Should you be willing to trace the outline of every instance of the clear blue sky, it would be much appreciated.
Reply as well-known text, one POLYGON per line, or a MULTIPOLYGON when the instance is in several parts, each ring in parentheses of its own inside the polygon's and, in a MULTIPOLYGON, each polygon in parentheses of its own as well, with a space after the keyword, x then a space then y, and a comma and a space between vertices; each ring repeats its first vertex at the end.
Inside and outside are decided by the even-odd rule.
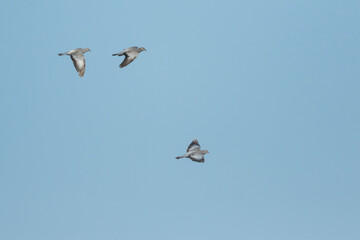
POLYGON ((360 2, 331 0, 217 1, 22 1, 1 1, 0 6, 1 30, 0 133, 0 240, 80 240, 116 239, 139 240, 147 239, 168 240, 192 239, 307 240, 360 239, 360 78, 360 2), (87 67, 84 78, 78 77, 69 57, 56 54, 79 47, 92 49, 86 55, 87 67), (203 165, 186 159, 176 160, 175 156, 183 153, 194 138, 198 138, 202 147, 210 151, 203 165), (110 55, 133 45, 146 47, 147 51, 126 68, 119 69, 122 58, 110 55))

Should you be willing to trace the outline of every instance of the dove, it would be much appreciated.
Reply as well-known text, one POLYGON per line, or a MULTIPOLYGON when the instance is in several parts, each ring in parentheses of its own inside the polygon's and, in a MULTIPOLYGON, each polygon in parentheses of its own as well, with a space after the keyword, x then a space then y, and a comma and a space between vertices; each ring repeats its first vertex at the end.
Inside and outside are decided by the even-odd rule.
POLYGON ((78 75, 81 77, 83 77, 85 72, 85 66, 86 64, 84 54, 85 53, 90 51, 90 49, 88 48, 82 49, 84 48, 78 48, 62 53, 57 54, 60 56, 65 55, 70 55, 71 60, 72 60, 76 70, 76 71, 80 73, 78 75))
POLYGON ((203 163, 204 161, 204 155, 210 152, 207 151, 209 150, 201 150, 197 139, 194 139, 188 147, 187 149, 187 153, 181 156, 176 157, 176 159, 187 158, 191 159, 193 161, 203 163))
POLYGON ((123 50, 122 52, 118 53, 112 54, 112 56, 125 56, 125 58, 121 64, 119 65, 121 69, 122 68, 126 66, 136 59, 138 57, 139 53, 147 50, 143 47, 139 48, 136 46, 135 46, 123 50))

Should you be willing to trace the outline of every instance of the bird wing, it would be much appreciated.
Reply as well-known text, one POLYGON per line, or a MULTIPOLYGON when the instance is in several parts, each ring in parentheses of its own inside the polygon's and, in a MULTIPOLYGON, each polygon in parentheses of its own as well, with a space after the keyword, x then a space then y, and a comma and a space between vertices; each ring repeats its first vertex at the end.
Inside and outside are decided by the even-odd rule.
POLYGON ((120 68, 122 68, 126 66, 132 62, 134 60, 135 60, 136 57, 131 57, 133 56, 126 55, 125 59, 123 61, 120 65, 120 68))
POLYGON ((133 52, 138 52, 136 51, 138 48, 139 47, 135 46, 133 47, 132 47, 125 49, 122 51, 118 53, 113 54, 113 56, 117 56, 128 55, 128 53, 133 52))
POLYGON ((204 162, 204 156, 202 154, 198 153, 197 154, 193 154, 188 157, 193 161, 198 162, 204 162))
POLYGON ((136 50, 139 48, 136 46, 132 46, 134 47, 129 47, 129 48, 122 50, 125 52, 136 50))
POLYGON ((79 71, 79 75, 80 77, 84 76, 85 70, 85 58, 83 54, 78 52, 70 55, 71 58, 73 62, 75 68, 78 73, 79 71))
POLYGON ((194 139, 188 147, 187 150, 187 152, 193 151, 200 150, 200 146, 197 139, 194 139))

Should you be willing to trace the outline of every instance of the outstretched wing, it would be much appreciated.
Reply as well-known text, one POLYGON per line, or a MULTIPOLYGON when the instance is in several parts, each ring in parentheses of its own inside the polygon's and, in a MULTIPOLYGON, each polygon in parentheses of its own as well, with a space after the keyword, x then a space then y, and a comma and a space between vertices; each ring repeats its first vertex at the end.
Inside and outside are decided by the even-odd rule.
POLYGON ((131 62, 135 60, 135 57, 132 57, 126 56, 122 63, 120 64, 120 68, 122 68, 126 66, 131 63, 131 62))
POLYGON ((132 50, 136 50, 139 48, 136 46, 132 46, 134 47, 130 47, 128 48, 123 50, 123 52, 134 51, 132 50))
POLYGON ((120 56, 124 55, 127 56, 129 52, 130 53, 133 52, 137 52, 138 47, 137 46, 133 46, 135 47, 132 47, 125 49, 122 51, 118 53, 112 54, 112 56, 120 56))
POLYGON ((86 63, 85 62, 85 58, 83 54, 78 52, 70 55, 71 58, 73 62, 75 68, 78 73, 79 71, 79 76, 82 77, 84 76, 85 71, 85 67, 86 63))
POLYGON ((187 150, 187 152, 193 151, 200 150, 200 146, 197 139, 194 139, 188 147, 187 150))

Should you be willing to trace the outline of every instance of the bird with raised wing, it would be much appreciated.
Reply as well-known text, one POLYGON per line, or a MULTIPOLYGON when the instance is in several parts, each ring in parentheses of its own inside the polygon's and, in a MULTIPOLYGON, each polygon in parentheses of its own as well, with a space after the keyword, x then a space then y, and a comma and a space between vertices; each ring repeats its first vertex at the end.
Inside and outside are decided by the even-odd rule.
POLYGON ((121 64, 119 65, 121 69, 122 68, 126 66, 136 59, 138 56, 140 52, 145 51, 147 50, 143 47, 137 48, 139 47, 135 46, 123 50, 122 52, 118 53, 112 54, 112 56, 125 56, 125 58, 121 64))
POLYGON ((91 50, 88 48, 78 48, 62 53, 57 54, 60 56, 65 55, 70 55, 71 59, 72 60, 76 70, 76 71, 80 73, 78 75, 81 77, 83 77, 85 72, 85 67, 86 63, 84 55, 84 53, 88 52, 91 50))
POLYGON ((204 155, 210 152, 207 151, 209 150, 201 150, 197 139, 194 139, 188 147, 187 149, 187 153, 181 156, 176 157, 176 159, 187 158, 191 159, 193 161, 203 163, 204 161, 204 155))

